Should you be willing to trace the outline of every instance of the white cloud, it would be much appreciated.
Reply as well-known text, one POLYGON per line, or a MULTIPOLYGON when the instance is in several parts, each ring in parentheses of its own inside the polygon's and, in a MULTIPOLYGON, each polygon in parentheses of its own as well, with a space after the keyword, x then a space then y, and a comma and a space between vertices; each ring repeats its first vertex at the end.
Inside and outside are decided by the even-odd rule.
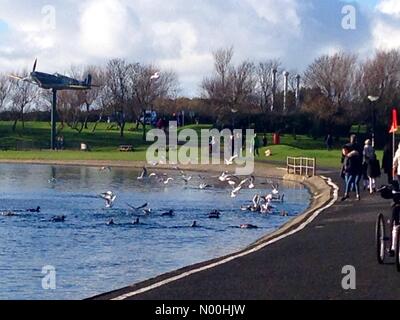
POLYGON ((376 14, 372 31, 372 35, 374 40, 374 47, 378 49, 391 49, 400 48, 400 2, 395 0, 381 0, 376 7, 376 14))
POLYGON ((394 16, 400 17, 400 1, 396 0, 383 0, 378 3, 377 8, 379 11, 385 14, 392 15, 396 15, 394 16))
POLYGON ((54 31, 43 30, 41 9, 48 4, 47 0, 26 1, 22 0, 0 1, 0 19, 8 25, 7 35, 0 32, 0 70, 7 70, 31 66, 35 57, 39 58, 38 69, 49 72, 64 72, 73 64, 105 63, 110 58, 117 57, 159 65, 163 68, 176 70, 182 83, 183 94, 195 95, 202 78, 210 73, 213 67, 211 52, 220 47, 235 46, 235 61, 247 58, 255 60, 278 58, 289 68, 300 71, 319 54, 333 52, 340 49, 367 52, 376 46, 395 47, 400 45, 398 30, 399 1, 382 0, 377 10, 378 18, 368 20, 360 9, 357 16, 358 25, 356 31, 346 31, 341 28, 341 8, 348 3, 337 0, 322 1, 318 0, 227 0, 223 1, 209 0, 62 0, 51 0, 56 12, 56 27, 54 31))

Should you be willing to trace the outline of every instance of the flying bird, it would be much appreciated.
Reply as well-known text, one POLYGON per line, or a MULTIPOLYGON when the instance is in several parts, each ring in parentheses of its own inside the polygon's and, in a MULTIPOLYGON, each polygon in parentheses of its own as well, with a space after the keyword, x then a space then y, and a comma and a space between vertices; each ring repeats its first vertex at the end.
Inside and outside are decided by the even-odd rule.
POLYGON ((147 208, 148 207, 148 203, 146 203, 139 207, 135 207, 127 203, 127 206, 131 209, 136 211, 147 208))
POLYGON ((142 180, 148 177, 148 172, 146 167, 143 167, 142 171, 140 175, 140 176, 137 177, 137 180, 142 180))
POLYGON ((112 208, 113 205, 117 197, 112 191, 107 191, 109 192, 102 193, 100 196, 102 199, 106 201, 106 208, 112 208))
POLYGON ((235 159, 239 158, 238 157, 238 155, 235 155, 233 156, 229 159, 225 159, 225 164, 228 165, 228 166, 233 164, 235 159))
POLYGON ((158 80, 160 78, 160 74, 161 73, 157 72, 153 74, 150 78, 151 81, 156 80, 158 80))

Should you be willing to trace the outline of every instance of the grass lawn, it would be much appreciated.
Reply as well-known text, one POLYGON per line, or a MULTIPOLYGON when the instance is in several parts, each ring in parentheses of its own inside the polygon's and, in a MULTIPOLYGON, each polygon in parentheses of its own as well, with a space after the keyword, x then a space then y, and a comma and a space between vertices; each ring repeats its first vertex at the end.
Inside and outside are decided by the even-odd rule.
MULTIPOLYGON (((12 122, 0 122, 0 151, 0 159, 19 160, 99 160, 112 161, 116 160, 129 161, 145 160, 146 150, 151 143, 145 143, 142 139, 142 129, 136 130, 132 124, 126 125, 125 136, 121 138, 118 129, 107 130, 107 124, 103 123, 99 124, 96 131, 92 133, 93 124, 89 124, 89 129, 80 133, 66 126, 58 133, 64 137, 67 151, 58 152, 49 150, 50 124, 46 122, 26 122, 23 130, 20 122, 15 133, 11 130, 12 122), (121 144, 134 145, 135 152, 122 153, 118 150, 121 144), (85 143, 90 147, 90 152, 79 152, 80 143, 85 143)), ((341 151, 340 146, 344 144, 345 140, 336 141, 335 150, 327 151, 323 139, 314 139, 310 137, 299 135, 295 137, 291 135, 282 135, 281 140, 281 145, 272 145, 272 134, 267 134, 269 146, 260 150, 261 156, 256 160, 285 164, 287 156, 316 158, 319 167, 340 168, 341 151), (267 158, 263 155, 266 149, 272 150, 272 156, 267 158)), ((193 129, 199 132, 203 129, 210 129, 212 125, 192 125, 181 129, 193 129)), ((378 157, 382 159, 382 152, 378 152, 378 157)), ((260 141, 263 135, 259 133, 260 141)))

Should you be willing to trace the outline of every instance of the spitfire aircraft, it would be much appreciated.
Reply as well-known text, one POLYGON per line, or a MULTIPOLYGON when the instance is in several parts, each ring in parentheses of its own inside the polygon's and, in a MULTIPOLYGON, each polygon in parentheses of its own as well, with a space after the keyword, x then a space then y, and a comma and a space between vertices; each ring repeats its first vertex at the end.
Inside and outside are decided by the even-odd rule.
POLYGON ((62 90, 89 90, 93 87, 97 87, 94 85, 92 85, 92 77, 89 73, 85 80, 81 81, 56 73, 54 74, 50 74, 36 71, 37 59, 36 59, 33 67, 33 71, 28 76, 24 78, 13 75, 10 75, 10 77, 18 80, 28 82, 37 85, 41 88, 45 89, 62 90))

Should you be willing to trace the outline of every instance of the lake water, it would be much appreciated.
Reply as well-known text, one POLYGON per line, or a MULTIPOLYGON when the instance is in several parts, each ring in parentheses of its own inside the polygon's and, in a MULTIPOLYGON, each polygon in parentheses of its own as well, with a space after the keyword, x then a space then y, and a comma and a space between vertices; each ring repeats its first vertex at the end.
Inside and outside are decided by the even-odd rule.
MULTIPOLYGON (((100 172, 98 168, 80 167, 61 167, 34 165, 6 165, 0 164, 0 211, 13 210, 18 214, 12 217, 0 216, 0 299, 82 299, 123 287, 189 265, 232 253, 244 248, 269 233, 274 231, 308 207, 311 195, 302 185, 282 183, 281 192, 285 193, 285 202, 277 205, 277 211, 287 210, 292 217, 282 217, 277 214, 268 216, 239 210, 242 205, 249 204, 255 193, 268 194, 271 190, 267 178, 257 179, 255 190, 244 189, 235 199, 231 199, 228 189, 216 183, 217 178, 207 177, 206 181, 214 186, 208 190, 199 191, 200 180, 195 173, 191 182, 187 185, 177 177, 171 184, 165 185, 156 181, 137 181, 138 172, 122 169, 100 172), (42 286, 42 269, 45 265, 55 267, 56 290, 44 290, 42 286), (139 206, 147 202, 153 213, 141 219, 142 225, 132 225, 136 215, 127 205, 139 206), (106 209, 104 201, 97 196, 111 189, 117 196, 113 209, 106 209), (219 220, 208 220, 208 212, 219 209, 223 213, 219 220), (259 229, 243 230, 236 227, 246 223, 257 225, 259 229), (65 215, 67 220, 63 223, 50 222, 51 217, 65 215), (27 213, 21 211, 39 206, 43 209, 39 213, 27 213), (171 209, 175 211, 175 217, 161 217, 162 213, 171 209), (197 221, 201 228, 189 228, 193 221, 197 221), (110 226, 106 224, 112 217, 117 225, 110 226), (56 182, 48 182, 53 177, 57 178, 56 182)), ((168 173, 176 176, 177 172, 168 173)))

